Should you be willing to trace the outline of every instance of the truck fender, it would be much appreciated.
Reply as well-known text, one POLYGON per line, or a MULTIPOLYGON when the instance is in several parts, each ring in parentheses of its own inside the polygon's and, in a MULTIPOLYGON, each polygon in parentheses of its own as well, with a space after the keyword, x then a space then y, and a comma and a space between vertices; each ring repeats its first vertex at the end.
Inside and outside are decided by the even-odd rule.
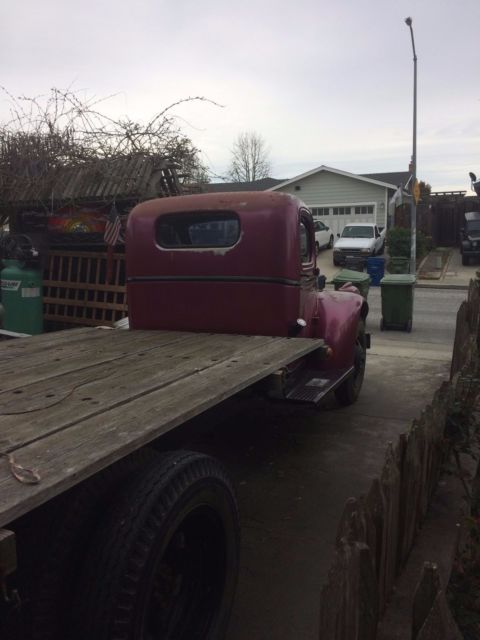
POLYGON ((354 348, 360 322, 365 323, 369 308, 367 303, 359 293, 340 291, 324 291, 318 294, 317 315, 317 337, 322 337, 333 352, 327 360, 323 360, 320 365, 322 369, 340 369, 353 366, 354 348))

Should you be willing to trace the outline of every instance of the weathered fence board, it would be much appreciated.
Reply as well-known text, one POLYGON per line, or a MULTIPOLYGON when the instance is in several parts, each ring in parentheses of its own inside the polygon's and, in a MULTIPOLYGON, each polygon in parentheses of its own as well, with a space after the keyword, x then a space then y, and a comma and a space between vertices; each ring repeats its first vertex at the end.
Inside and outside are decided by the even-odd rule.
MULTIPOLYGON (((457 316, 455 344, 452 358, 450 382, 444 382, 434 395, 432 402, 400 437, 396 445, 389 444, 383 469, 379 478, 374 479, 366 496, 348 500, 338 528, 336 540, 336 555, 328 581, 322 592, 319 638, 323 640, 351 640, 376 638, 372 621, 381 616, 384 611, 397 576, 405 565, 419 529, 426 516, 428 507, 438 482, 446 453, 444 434, 447 417, 453 406, 454 401, 479 392, 476 377, 479 363, 480 325, 480 280, 470 282, 468 300, 460 306, 457 316)), ((459 639, 458 630, 449 611, 442 588, 429 598, 424 594, 429 579, 428 574, 416 600, 414 631, 418 640, 459 639)))

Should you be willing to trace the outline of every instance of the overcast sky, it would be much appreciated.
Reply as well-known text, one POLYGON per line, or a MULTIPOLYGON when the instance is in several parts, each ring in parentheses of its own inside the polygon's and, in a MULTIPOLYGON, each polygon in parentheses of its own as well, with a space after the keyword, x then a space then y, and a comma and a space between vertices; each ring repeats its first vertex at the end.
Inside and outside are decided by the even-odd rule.
MULTIPOLYGON (((85 90, 88 96, 118 95, 102 106, 104 112, 143 120, 180 98, 202 95, 224 106, 192 102, 175 110, 185 132, 200 149, 213 174, 226 175, 233 141, 240 131, 251 130, 262 134, 270 149, 273 177, 289 178, 323 164, 355 173, 407 170, 412 151, 413 63, 410 35, 403 18, 412 15, 418 61, 418 177, 430 183, 434 190, 469 189, 468 171, 480 172, 480 0, 295 0, 245 0, 237 4, 222 0, 81 0, 27 0, 17 3, 3 3, 0 18, 1 83, 14 95, 38 95, 53 87, 85 90)), ((6 117, 6 100, 1 97, 0 116, 6 117)))

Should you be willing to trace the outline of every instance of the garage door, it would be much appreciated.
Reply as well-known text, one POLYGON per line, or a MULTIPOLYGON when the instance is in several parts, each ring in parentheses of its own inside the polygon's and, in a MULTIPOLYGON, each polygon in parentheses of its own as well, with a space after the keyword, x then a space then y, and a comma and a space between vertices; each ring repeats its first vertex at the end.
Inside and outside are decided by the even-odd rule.
POLYGON ((335 237, 342 232, 344 227, 350 223, 355 223, 368 222, 373 223, 376 221, 375 208, 375 204, 369 203, 367 204, 343 205, 321 206, 309 206, 314 218, 318 219, 331 229, 335 237))

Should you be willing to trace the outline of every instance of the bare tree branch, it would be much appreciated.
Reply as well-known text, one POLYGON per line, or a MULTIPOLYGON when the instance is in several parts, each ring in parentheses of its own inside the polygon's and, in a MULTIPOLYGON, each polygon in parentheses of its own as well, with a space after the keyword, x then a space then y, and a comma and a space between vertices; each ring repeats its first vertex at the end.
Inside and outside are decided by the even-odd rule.
MULTIPOLYGON (((115 119, 106 115, 99 110, 99 106, 110 98, 82 97, 69 88, 65 91, 53 87, 48 94, 33 97, 23 96, 15 97, 1 85, 0 89, 10 102, 11 119, 5 123, 0 123, 0 197, 5 199, 10 187, 20 178, 38 184, 38 193, 45 192, 45 183, 51 179, 56 170, 62 167, 89 167, 99 172, 108 171, 111 164, 103 161, 140 155, 169 160, 175 164, 179 175, 184 183, 208 181, 207 168, 200 159, 200 152, 178 126, 177 119, 172 110, 183 103, 199 101, 222 106, 202 96, 190 97, 178 101, 163 109, 145 124, 126 118, 115 119)), ((106 178, 113 179, 109 173, 106 178)))

